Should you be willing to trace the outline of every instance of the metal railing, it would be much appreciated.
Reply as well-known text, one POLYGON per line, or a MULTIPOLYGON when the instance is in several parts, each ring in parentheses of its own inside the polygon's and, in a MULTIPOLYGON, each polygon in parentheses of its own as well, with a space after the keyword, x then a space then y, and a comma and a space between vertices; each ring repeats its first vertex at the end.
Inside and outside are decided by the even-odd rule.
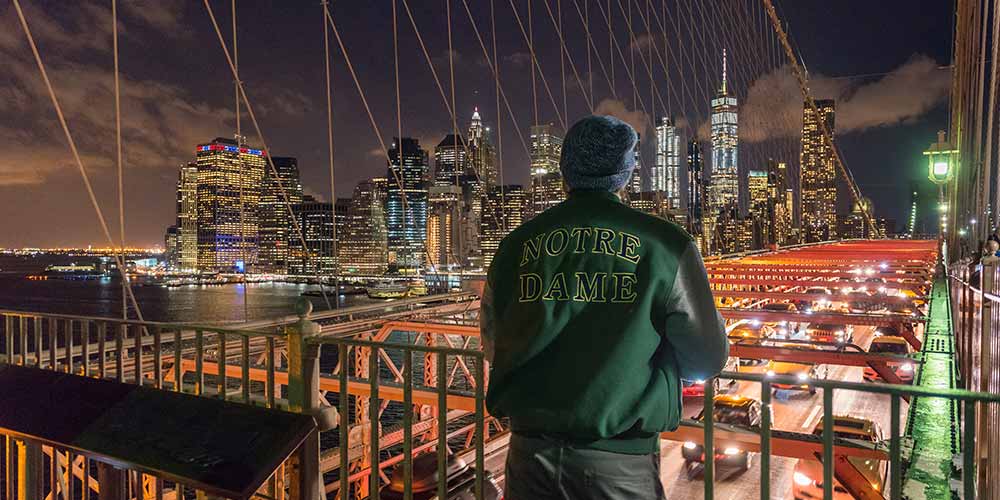
MULTIPOLYGON (((988 257, 978 261, 964 261, 951 266, 951 280, 955 285, 952 290, 952 301, 955 305, 954 323, 960 380, 963 387, 969 390, 995 394, 1000 393, 1000 292, 1000 260, 994 257, 988 257)), ((996 480, 1000 475, 1000 422, 1000 410, 994 405, 978 408, 975 417, 978 424, 975 454, 978 471, 978 497, 991 500, 1000 499, 1000 486, 996 480)))
MULTIPOLYGON (((321 325, 311 320, 305 307, 294 324, 286 322, 276 331, 262 331, 0 310, 0 362, 76 374, 272 408, 281 408, 317 416, 325 433, 309 437, 296 455, 277 470, 256 497, 268 499, 316 499, 330 492, 378 499, 390 467, 398 466, 403 475, 404 498, 412 498, 413 457, 438 450, 438 492, 448 490, 448 454, 466 456, 475 468, 471 492, 483 499, 487 422, 484 406, 487 368, 480 348, 471 348, 468 338, 456 345, 447 334, 388 332, 382 337, 369 334, 354 338, 320 337, 321 325), (407 337, 408 342, 393 342, 390 334, 407 337), (339 419, 331 415, 331 408, 338 409, 339 419)), ((92 473, 103 465, 72 451, 43 448, 48 460, 40 467, 29 467, 24 449, 32 443, 6 436, 3 459, 0 463, 0 485, 6 498, 81 498, 80 489, 98 491, 100 482, 92 473), (18 480, 21 470, 47 471, 48 482, 38 474, 18 480)), ((162 480, 149 472, 128 470, 122 494, 146 498, 204 496, 201 492, 162 480)), ((379 308, 367 307, 357 312, 371 314, 379 308)), ((392 308, 411 308, 409 303, 392 308)))

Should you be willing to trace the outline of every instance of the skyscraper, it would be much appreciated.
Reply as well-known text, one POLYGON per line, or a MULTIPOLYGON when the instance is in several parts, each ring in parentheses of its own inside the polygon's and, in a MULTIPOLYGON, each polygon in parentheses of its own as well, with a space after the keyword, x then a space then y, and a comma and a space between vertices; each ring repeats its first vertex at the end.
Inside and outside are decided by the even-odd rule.
POLYGON ((272 157, 276 174, 266 165, 259 207, 260 226, 259 233, 259 254, 258 271, 283 274, 287 272, 288 264, 288 240, 300 238, 292 222, 291 210, 293 206, 302 202, 302 189, 299 178, 299 171, 296 157, 272 157))
POLYGON ((453 185, 431 186, 429 192, 427 228, 427 238, 428 266, 435 270, 445 270, 462 266, 465 252, 463 246, 465 235, 462 230, 462 187, 453 185))
POLYGON ((175 225, 168 227, 164 238, 164 260, 167 267, 175 269, 179 267, 178 262, 178 227, 175 225))
POLYGON ((388 261, 391 269, 402 274, 416 274, 425 263, 426 251, 426 235, 428 189, 426 180, 428 173, 428 153, 420 147, 417 139, 405 138, 395 138, 389 153, 389 165, 387 175, 386 219, 388 250, 388 261))
POLYGON ((197 172, 197 237, 198 252, 197 263, 199 270, 214 272, 240 272, 256 269, 259 228, 258 208, 266 161, 265 152, 227 138, 217 138, 210 142, 199 145, 196 152, 197 172))
POLYGON ((483 260, 483 266, 488 269, 496 252, 500 242, 508 233, 520 225, 525 219, 525 213, 529 206, 527 194, 521 185, 507 185, 505 186, 495 186, 489 189, 484 199, 484 207, 480 225, 481 240, 483 260))
POLYGON ((781 245, 787 245, 791 237, 792 219, 794 204, 794 194, 789 185, 788 180, 786 163, 770 160, 768 164, 768 194, 773 206, 773 231, 770 243, 781 245))
POLYGON ((806 104, 804 108, 801 148, 801 162, 802 227, 807 242, 825 241, 837 237, 837 207, 836 200, 837 190, 834 152, 824 137, 824 127, 830 134, 834 134, 835 114, 834 100, 816 100, 815 104, 819 114, 806 104))
POLYGON ((627 185, 627 191, 631 194, 637 195, 643 191, 643 178, 641 156, 641 135, 637 138, 637 142, 633 153, 635 161, 634 167, 631 176, 627 185))
POLYGON ((556 135, 551 124, 531 126, 531 144, 530 148, 531 174, 531 209, 532 215, 540 213, 564 200, 565 196, 559 164, 562 147, 562 138, 556 135))
POLYGON ((491 142, 490 128, 484 126, 477 108, 474 109, 468 133, 468 143, 471 154, 471 166, 486 186, 494 186, 498 181, 498 172, 496 162, 496 152, 491 142))
POLYGON ((447 134, 434 149, 435 164, 434 185, 441 186, 451 185, 456 186, 461 184, 462 179, 470 165, 470 152, 466 145, 464 137, 454 134, 447 134))
POLYGON ((754 246, 758 248, 773 242, 775 211, 775 199, 771 195, 769 187, 769 170, 750 170, 748 174, 748 188, 750 216, 760 240, 754 246))
POLYGON ((677 209, 682 207, 682 197, 680 185, 681 145, 680 136, 673 118, 662 117, 657 124, 655 142, 655 161, 651 173, 651 190, 656 191, 663 191, 671 209, 677 209))
POLYGON ((387 240, 385 214, 383 206, 385 195, 384 188, 379 185, 384 184, 385 178, 364 180, 355 187, 348 212, 346 228, 343 232, 338 232, 338 260, 342 275, 376 277, 385 275, 387 264, 387 240))
POLYGON ((722 71, 722 82, 718 93, 711 103, 711 190, 708 202, 712 218, 722 209, 739 203, 738 156, 738 114, 736 97, 729 94, 727 86, 727 67, 726 52, 724 48, 722 71))
POLYGON ((177 266, 180 270, 193 271, 198 268, 198 221, 197 214, 198 166, 197 162, 192 161, 180 167, 177 186, 177 201, 176 206, 177 220, 176 225, 178 229, 177 238, 177 266))
POLYGON ((297 237, 289 239, 289 274, 298 275, 328 275, 337 273, 337 261, 335 253, 333 236, 334 232, 335 220, 334 204, 327 202, 322 202, 309 195, 304 195, 301 203, 293 207, 293 213, 303 234, 302 240, 297 237), (303 238, 306 246, 303 248, 302 242, 303 238))
POLYGON ((688 224, 688 231, 694 235, 701 234, 701 226, 705 204, 705 187, 704 166, 702 149, 697 139, 692 139, 687 145, 687 194, 686 199, 688 224))

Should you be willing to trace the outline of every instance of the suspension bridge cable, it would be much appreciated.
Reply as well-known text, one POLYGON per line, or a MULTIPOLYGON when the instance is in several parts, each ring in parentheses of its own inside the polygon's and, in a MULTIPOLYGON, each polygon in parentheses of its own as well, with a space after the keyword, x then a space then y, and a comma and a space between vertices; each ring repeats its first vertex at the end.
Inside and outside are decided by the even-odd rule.
MULTIPOLYGON (((547 0, 542 0, 550 19, 556 27, 560 42, 560 51, 561 57, 564 56, 569 60, 570 67, 584 96, 587 101, 592 113, 593 111, 593 103, 592 94, 588 94, 573 58, 566 44, 560 16, 558 25, 547 0)), ((566 100, 566 93, 565 72, 563 72, 564 104, 563 102, 564 109, 563 114, 568 118, 568 114, 566 100)), ((559 6, 563 0, 557 0, 559 6)))
POLYGON ((559 107, 535 53, 533 41, 533 29, 531 25, 530 8, 531 2, 528 3, 529 23, 528 30, 526 31, 517 8, 513 0, 509 0, 510 5, 521 32, 526 41, 528 41, 532 68, 533 105, 534 109, 534 125, 538 125, 538 112, 537 93, 535 90, 535 78, 536 73, 541 79, 554 111, 564 130, 568 128, 566 118, 559 112, 559 107))
MULTIPOLYGON (((239 84, 239 91, 257 135, 261 142, 270 171, 275 178, 279 178, 277 170, 274 164, 270 149, 263 134, 242 81, 239 80, 236 69, 216 18, 208 0, 202 0, 214 29, 228 65, 233 77, 239 84)), ((313 257, 307 244, 301 227, 294 215, 286 190, 280 190, 285 207, 302 246, 307 260, 313 257)), ((321 293, 328 309, 332 309, 321 278, 319 279, 321 293)), ((318 263, 315 267, 316 275, 320 274, 318 263)))
MULTIPOLYGON (((501 201, 501 211, 506 208, 505 188, 505 182, 503 172, 502 140, 501 127, 502 117, 500 103, 500 88, 499 57, 497 46, 496 28, 495 7, 495 0, 490 0, 490 12, 491 32, 493 55, 493 66, 495 77, 495 96, 497 143, 497 161, 495 165, 498 177, 501 201)), ((505 213, 501 223, 498 223, 498 227, 503 231, 509 231, 510 220, 505 213)))
MULTIPOLYGON (((58 99, 47 73, 36 44, 29 28, 19 0, 12 0, 21 25, 29 44, 52 103, 54 107, 61 127, 67 140, 71 153, 74 159, 103 232, 108 243, 111 248, 115 248, 115 243, 98 202, 91 183, 67 123, 58 99)), ((144 321, 141 311, 130 286, 125 288, 139 321, 144 321)), ((123 281, 130 283, 121 255, 114 255, 123 281)))
MULTIPOLYGON (((120 262, 125 263, 125 230, 123 172, 121 131, 120 96, 120 84, 118 34, 117 0, 112 0, 112 26, 114 73, 115 119, 116 152, 118 208, 120 237, 120 262)), ((122 293, 122 319, 128 320, 128 307, 126 287, 130 286, 130 281, 123 279, 121 283, 122 293)))
POLYGON ((330 196, 334 209, 334 223, 331 228, 332 246, 332 252, 336 259, 335 276, 337 276, 334 281, 335 293, 334 306, 339 308, 340 303, 339 298, 340 292, 339 277, 341 267, 336 219, 335 163, 334 158, 333 121, 330 54, 329 45, 329 30, 326 20, 329 10, 329 4, 328 0, 322 0, 322 4, 324 16, 323 20, 325 81, 327 116, 327 136, 329 164, 330 196))
MULTIPOLYGON (((608 84, 609 90, 613 92, 614 85, 612 76, 609 74, 608 69, 604 66, 604 62, 600 55, 600 52, 592 35, 590 27, 589 12, 586 16, 580 8, 578 0, 573 0, 578 16, 585 31, 588 49, 592 48, 597 57, 598 64, 608 84)), ((592 74, 591 70, 591 89, 593 88, 592 74)), ((592 89, 591 96, 595 95, 592 89)), ((593 110, 593 102, 591 106, 593 110)))
MULTIPOLYGON (((244 266, 241 275, 243 287, 242 301, 243 307, 244 321, 249 321, 248 306, 248 299, 249 291, 246 274, 249 267, 247 256, 248 246, 246 240, 245 207, 245 183, 241 178, 239 192, 240 212, 239 216, 241 257, 244 266)), ((236 0, 231 0, 233 57, 233 65, 235 69, 234 87, 236 138, 237 143, 243 141, 241 130, 240 116, 239 71, 236 0)), ((278 182, 282 189, 285 189, 282 180, 276 176, 273 182, 278 182)), ((257 261, 259 264, 259 253, 257 261)))

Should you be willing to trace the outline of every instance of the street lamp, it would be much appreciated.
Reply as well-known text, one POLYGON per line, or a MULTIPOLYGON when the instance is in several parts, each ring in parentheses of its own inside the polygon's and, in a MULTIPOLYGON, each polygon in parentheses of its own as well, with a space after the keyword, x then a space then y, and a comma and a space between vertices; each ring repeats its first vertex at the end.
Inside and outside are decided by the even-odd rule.
POLYGON ((948 206, 944 197, 944 185, 951 181, 957 166, 956 162, 957 150, 948 142, 944 131, 939 131, 937 142, 931 144, 923 154, 928 157, 928 179, 939 187, 939 208, 942 213, 939 235, 942 241, 947 228, 947 214, 948 206))

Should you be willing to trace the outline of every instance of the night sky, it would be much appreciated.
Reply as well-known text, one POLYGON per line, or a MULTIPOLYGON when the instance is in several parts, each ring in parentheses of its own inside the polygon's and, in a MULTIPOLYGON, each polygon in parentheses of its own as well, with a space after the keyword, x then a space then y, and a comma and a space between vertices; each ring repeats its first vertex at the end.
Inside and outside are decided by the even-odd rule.
MULTIPOLYGON (((539 121, 562 127, 563 97, 569 124, 588 113, 587 37, 576 8, 588 7, 594 51, 591 67, 596 111, 621 116, 651 138, 651 116, 673 115, 692 133, 705 137, 709 103, 720 83, 722 48, 729 50, 730 88, 741 103, 740 170, 760 167, 768 156, 796 163, 803 102, 758 0, 610 0, 614 53, 610 54, 605 0, 531 0, 537 58, 553 98, 537 78, 539 121), (560 44, 545 4, 557 16, 560 6, 568 53, 564 84, 560 71, 560 44), (633 54, 636 62, 635 83, 627 76, 633 54), (631 3, 633 36, 625 19, 631 3), (644 64, 651 59, 652 83, 644 64), (614 87, 607 80, 613 65, 614 87), (648 34, 643 19, 653 24, 648 34)), ((877 215, 905 220, 912 183, 931 198, 921 151, 947 126, 952 1, 904 0, 858 1, 775 0, 808 72, 814 97, 837 99, 837 142, 862 191, 873 200, 877 215)), ((177 167, 193 158, 195 144, 235 134, 233 78, 201 0, 119 0, 119 15, 127 243, 138 246, 162 245, 164 228, 173 223, 177 167)), ((107 246, 59 125, 12 4, 0 4, 0 148, 0 246, 107 246)), ((240 73, 272 154, 298 157, 306 192, 329 200, 322 8, 317 0, 237 1, 240 73)), ((113 234, 118 234, 110 1, 22 1, 28 20, 113 234)), ((449 100, 449 61, 454 63, 458 127, 463 135, 476 105, 487 125, 497 130, 496 84, 462 0, 451 0, 454 50, 449 58, 447 0, 407 0, 449 100)), ((332 1, 332 14, 387 146, 397 133, 391 0, 332 1)), ((501 82, 515 119, 501 102, 502 167, 506 183, 527 182, 527 155, 517 130, 526 138, 533 119, 529 53, 511 3, 526 26, 529 0, 494 0, 501 82)), ((348 197, 358 180, 385 174, 385 156, 331 31, 336 193, 348 197)), ((402 4, 398 0, 402 135, 415 137, 430 151, 452 127, 451 120, 402 4)), ((466 0, 492 59, 490 0, 466 0)), ((230 1, 210 1, 227 42, 231 43, 230 1)), ((244 109, 242 125, 252 144, 262 146, 244 109)), ((652 163, 651 141, 644 141, 644 163, 652 163)))

